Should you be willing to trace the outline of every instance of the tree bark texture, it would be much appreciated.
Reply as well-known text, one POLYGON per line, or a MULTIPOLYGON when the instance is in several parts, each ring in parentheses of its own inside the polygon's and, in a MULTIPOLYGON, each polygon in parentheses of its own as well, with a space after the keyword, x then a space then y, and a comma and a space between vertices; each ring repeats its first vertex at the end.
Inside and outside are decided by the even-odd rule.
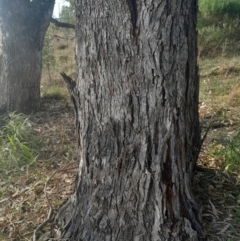
POLYGON ((200 145, 200 134, 198 116, 198 98, 199 84, 197 62, 196 23, 197 0, 191 0, 107 0, 90 1, 86 0, 76 0, 76 27, 77 83, 73 93, 77 110, 77 127, 79 138, 79 169, 75 187, 75 192, 59 210, 56 220, 62 229, 61 238, 69 238, 69 240, 100 241, 114 240, 155 241, 175 241, 200 240, 203 233, 198 217, 198 208, 191 191, 191 180, 200 145))
POLYGON ((44 36, 49 25, 52 14, 55 1, 53 0, 11 0, 0 0, 0 20, 1 36, 0 65, 0 87, 1 91, 0 100, 0 108, 1 112, 10 111, 17 111, 25 113, 29 113, 39 106, 40 102, 40 84, 42 64, 42 51, 44 36))

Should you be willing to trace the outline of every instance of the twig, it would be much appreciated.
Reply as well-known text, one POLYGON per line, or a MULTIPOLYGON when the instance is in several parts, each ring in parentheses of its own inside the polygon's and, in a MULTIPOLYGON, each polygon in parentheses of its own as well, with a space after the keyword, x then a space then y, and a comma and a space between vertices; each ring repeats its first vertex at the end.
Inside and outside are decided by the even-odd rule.
POLYGON ((10 198, 7 198, 0 200, 0 204, 5 202, 6 201, 10 200, 8 199, 10 198))
POLYGON ((75 25, 73 24, 66 23, 62 22, 60 22, 56 19, 51 18, 50 21, 52 23, 56 25, 54 26, 66 28, 70 28, 75 29, 75 25))
POLYGON ((47 201, 47 203, 50 209, 49 210, 48 214, 47 219, 44 220, 35 230, 33 236, 33 241, 36 241, 37 240, 36 236, 37 238, 37 232, 38 232, 48 223, 52 220, 53 214, 53 209, 48 197, 47 191, 47 187, 49 182, 57 172, 61 172, 62 171, 71 164, 73 163, 69 163, 59 170, 56 170, 48 179, 45 183, 44 191, 45 197, 47 201))
POLYGON ((59 172, 63 172, 64 171, 64 172, 76 169, 76 167, 70 167, 72 168, 63 169, 63 170, 59 170, 59 172))
POLYGON ((203 136, 201 140, 201 144, 200 149, 201 150, 204 140, 205 140, 207 135, 209 131, 212 126, 212 124, 216 121, 212 121, 207 128, 207 129, 203 136))

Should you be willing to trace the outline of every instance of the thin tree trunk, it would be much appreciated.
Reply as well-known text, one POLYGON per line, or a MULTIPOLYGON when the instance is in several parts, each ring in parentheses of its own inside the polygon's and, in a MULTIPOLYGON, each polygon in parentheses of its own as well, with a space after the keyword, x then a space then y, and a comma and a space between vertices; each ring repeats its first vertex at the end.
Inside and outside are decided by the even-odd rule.
POLYGON ((75 186, 75 192, 60 209, 56 220, 62 228, 61 238, 69 238, 69 240, 100 241, 114 240, 165 241, 175 241, 200 240, 203 233, 198 217, 198 208, 191 191, 191 180, 200 145, 200 135, 198 117, 198 98, 199 84, 197 62, 196 23, 197 0, 148 0, 130 1, 100 0, 96 1, 76 0, 77 23, 76 28, 77 38, 76 42, 77 66, 77 86, 73 92, 77 113, 77 127, 79 138, 80 161, 78 175, 75 186))
POLYGON ((29 113, 39 106, 40 102, 40 84, 42 64, 42 51, 44 36, 49 25, 53 10, 55 0, 46 0, 24 1, 20 0, 10 1, 5 0, 0 2, 0 20, 1 36, 2 40, 0 56, 0 87, 1 91, 0 100, 0 108, 1 112, 10 111, 17 111, 27 113, 29 113))

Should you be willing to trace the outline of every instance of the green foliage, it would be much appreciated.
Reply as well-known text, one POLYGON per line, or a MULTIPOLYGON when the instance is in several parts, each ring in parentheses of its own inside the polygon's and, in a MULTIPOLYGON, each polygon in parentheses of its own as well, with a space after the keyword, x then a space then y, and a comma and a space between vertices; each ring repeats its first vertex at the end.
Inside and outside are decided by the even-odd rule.
POLYGON ((233 43, 238 43, 240 36, 240 30, 239 26, 240 20, 240 0, 235 0, 200 0, 199 7, 198 21, 199 45, 200 54, 207 55, 215 55, 220 53, 223 54, 230 48, 230 49, 234 50, 234 46, 233 43))
POLYGON ((240 4, 239 0, 210 0, 212 1, 206 0, 201 0, 199 4, 199 11, 205 16, 211 16, 212 18, 215 17, 221 19, 222 19, 223 16, 227 16, 231 18, 239 18, 240 16, 240 4))
POLYGON ((20 171, 22 167, 25 167, 35 163, 37 157, 37 153, 35 150, 39 149, 40 141, 37 141, 33 133, 32 128, 32 124, 30 120, 22 115, 14 113, 11 113, 6 116, 1 116, 0 118, 3 125, 1 126, 0 131, 0 163, 1 167, 0 172, 3 176, 10 171, 20 171))
POLYGON ((236 222, 237 220, 240 224, 240 209, 237 209, 235 215, 236 222))
POLYGON ((46 86, 48 87, 44 90, 43 91, 43 98, 48 99, 53 99, 57 100, 66 99, 67 94, 66 90, 67 89, 62 87, 57 83, 53 84, 50 86, 46 86))
POLYGON ((49 76, 50 81, 51 79, 51 68, 54 68, 56 63, 54 52, 54 48, 50 43, 50 39, 48 34, 46 34, 44 40, 44 44, 42 52, 43 66, 48 72, 49 76))
POLYGON ((74 24, 75 24, 75 10, 73 5, 72 7, 71 3, 69 6, 63 6, 60 13, 59 17, 60 21, 69 23, 74 24))
POLYGON ((44 39, 43 56, 43 66, 46 67, 51 66, 55 66, 56 61, 55 60, 54 52, 54 48, 50 43, 50 39, 48 34, 46 34, 44 39))
POLYGON ((74 8, 74 4, 75 0, 66 0, 66 2, 68 2, 71 8, 74 8))
POLYGON ((221 159, 222 161, 223 167, 227 170, 231 171, 234 170, 239 170, 240 162, 240 132, 239 132, 231 138, 229 138, 221 145, 214 145, 210 147, 209 152, 209 153, 217 159, 221 159))

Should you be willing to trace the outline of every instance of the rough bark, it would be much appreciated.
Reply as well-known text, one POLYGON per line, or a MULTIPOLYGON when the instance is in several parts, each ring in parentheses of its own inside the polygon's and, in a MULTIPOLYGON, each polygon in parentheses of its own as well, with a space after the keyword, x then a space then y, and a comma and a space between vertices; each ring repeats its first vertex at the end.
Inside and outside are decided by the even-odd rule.
POLYGON ((0 55, 0 87, 1 91, 0 100, 0 108, 1 112, 10 111, 17 111, 25 113, 29 113, 39 106, 40 102, 40 83, 42 64, 42 51, 44 36, 49 25, 52 14, 55 1, 53 0, 16 0, 12 1, 6 0, 2 0, 0 3, 0 18, 1 40, 2 41, 0 55))
POLYGON ((200 134, 198 116, 198 98, 199 84, 197 62, 196 23, 197 0, 119 0, 98 1, 76 0, 77 22, 76 26, 77 84, 71 92, 77 111, 77 129, 79 137, 79 170, 75 185, 75 192, 59 210, 56 220, 62 229, 61 236, 70 240, 99 241, 115 240, 164 241, 175 241, 200 240, 203 233, 198 217, 198 208, 191 191, 191 181, 200 146, 200 134))

